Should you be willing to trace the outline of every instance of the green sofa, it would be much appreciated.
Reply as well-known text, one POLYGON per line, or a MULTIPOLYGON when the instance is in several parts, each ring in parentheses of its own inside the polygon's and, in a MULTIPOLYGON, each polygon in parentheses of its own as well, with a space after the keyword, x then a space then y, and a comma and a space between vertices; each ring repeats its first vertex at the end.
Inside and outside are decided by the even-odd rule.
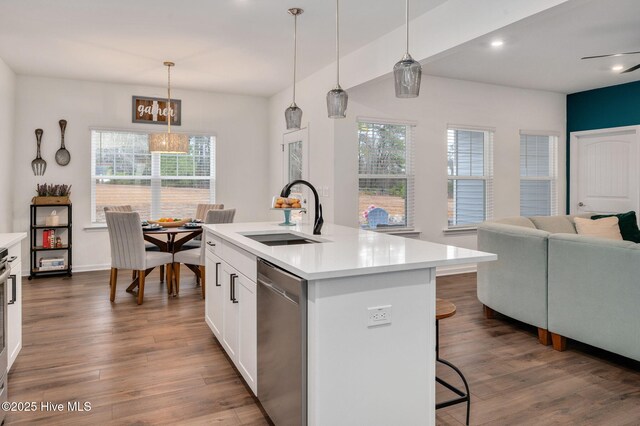
MULTIPOLYGON (((636 311, 640 298, 640 244, 589 237, 577 234, 572 216, 549 217, 516 217, 487 222, 478 226, 478 250, 497 253, 499 260, 478 265, 477 297, 485 305, 485 315, 491 319, 496 311, 538 328, 538 336, 541 343, 552 344, 556 350, 564 350, 567 337, 640 361, 640 318, 636 311)), ((579 217, 591 217, 587 214, 579 217)))

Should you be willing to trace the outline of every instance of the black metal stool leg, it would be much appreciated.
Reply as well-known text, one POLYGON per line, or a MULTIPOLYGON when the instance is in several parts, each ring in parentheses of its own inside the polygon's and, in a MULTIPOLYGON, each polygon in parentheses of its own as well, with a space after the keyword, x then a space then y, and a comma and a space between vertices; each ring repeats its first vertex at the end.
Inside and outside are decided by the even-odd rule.
POLYGON ((447 366, 456 372, 463 382, 465 388, 465 392, 459 389, 442 379, 441 379, 436 376, 436 381, 458 395, 460 397, 436 404, 436 409, 444 408, 453 405, 465 402, 467 403, 466 418, 466 425, 469 425, 470 417, 470 406, 471 402, 469 386, 467 381, 460 369, 448 361, 440 358, 439 353, 439 321, 436 319, 436 361, 447 366))

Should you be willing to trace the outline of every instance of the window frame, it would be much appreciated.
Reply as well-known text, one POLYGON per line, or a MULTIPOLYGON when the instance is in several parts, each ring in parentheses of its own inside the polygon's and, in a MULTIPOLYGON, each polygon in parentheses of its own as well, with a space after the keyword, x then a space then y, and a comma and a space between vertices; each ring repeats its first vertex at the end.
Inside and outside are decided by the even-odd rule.
MULTIPOLYGON (((360 197, 360 179, 394 179, 406 181, 405 212, 405 221, 404 225, 392 226, 394 225, 377 228, 364 227, 359 224, 359 219, 362 214, 359 207, 357 214, 358 225, 360 229, 378 232, 390 232, 414 229, 415 205, 415 180, 414 157, 415 128, 418 122, 406 120, 383 119, 374 117, 362 117, 356 117, 356 136, 360 132, 359 128, 360 124, 399 126, 405 126, 405 174, 360 174, 359 164, 357 176, 358 200, 360 197)), ((356 140, 358 144, 357 152, 360 157, 359 135, 356 140)))
POLYGON ((205 137, 210 139, 209 176, 163 176, 160 174, 161 166, 161 153, 149 153, 151 156, 151 169, 149 175, 122 175, 118 176, 110 175, 98 175, 96 172, 96 147, 93 142, 93 132, 116 133, 121 133, 141 135, 149 135, 156 132, 150 131, 114 128, 90 127, 89 134, 91 147, 90 170, 90 193, 91 227, 100 227, 106 225, 107 222, 97 221, 96 214, 96 181, 99 179, 122 180, 140 180, 149 181, 152 194, 151 206, 152 218, 154 213, 159 214, 161 199, 153 199, 154 188, 159 196, 162 186, 162 180, 205 180, 209 181, 209 203, 216 203, 216 159, 217 137, 216 133, 208 133, 188 132, 189 138, 194 137, 205 137))
POLYGON ((520 215, 523 215, 522 208, 522 194, 521 187, 522 181, 550 181, 550 192, 549 196, 550 204, 550 211, 549 216, 553 216, 558 214, 558 159, 559 134, 557 132, 547 131, 542 131, 520 130, 519 137, 519 148, 520 158, 522 155, 522 136, 541 136, 549 138, 549 176, 523 176, 521 167, 519 172, 520 182, 519 189, 520 193, 519 197, 520 209, 519 208, 520 215))
POLYGON ((484 221, 491 220, 493 217, 494 200, 493 196, 494 182, 493 155, 495 128, 490 127, 448 124, 446 130, 447 162, 449 155, 449 143, 450 137, 449 132, 454 131, 460 131, 481 132, 484 134, 483 141, 483 175, 477 176, 451 175, 447 166, 447 226, 444 231, 459 231, 471 229, 475 229, 480 222, 475 223, 455 224, 449 224, 449 212, 448 205, 449 201, 448 194, 448 186, 450 181, 466 180, 467 181, 484 181, 484 221))

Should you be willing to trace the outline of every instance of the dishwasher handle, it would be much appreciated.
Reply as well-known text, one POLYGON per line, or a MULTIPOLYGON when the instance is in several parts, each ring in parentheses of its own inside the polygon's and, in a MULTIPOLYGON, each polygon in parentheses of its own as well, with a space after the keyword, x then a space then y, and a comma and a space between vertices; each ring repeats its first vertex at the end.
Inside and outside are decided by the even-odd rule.
POLYGON ((265 281, 260 278, 258 278, 257 282, 261 285, 275 293, 281 297, 292 303, 296 305, 299 305, 298 301, 297 301, 293 299, 287 295, 286 291, 283 290, 272 284, 265 281))

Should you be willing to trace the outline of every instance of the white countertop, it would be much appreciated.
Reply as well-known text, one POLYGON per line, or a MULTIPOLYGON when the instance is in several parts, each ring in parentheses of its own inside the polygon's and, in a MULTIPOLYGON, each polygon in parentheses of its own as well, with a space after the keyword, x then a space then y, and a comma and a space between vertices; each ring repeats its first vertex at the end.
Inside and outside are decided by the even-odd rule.
POLYGON ((496 260, 497 255, 463 248, 395 236, 325 223, 322 229, 322 235, 313 235, 313 229, 311 225, 280 226, 271 222, 253 222, 248 223, 213 224, 203 226, 215 235, 251 253, 301 277, 310 280, 429 268, 440 266, 482 262, 496 260), (268 246, 241 235, 240 233, 265 234, 289 232, 314 240, 322 240, 324 243, 283 246, 268 246))
POLYGON ((27 235, 24 231, 19 233, 0 233, 0 247, 8 248, 14 245, 27 237, 27 235))

